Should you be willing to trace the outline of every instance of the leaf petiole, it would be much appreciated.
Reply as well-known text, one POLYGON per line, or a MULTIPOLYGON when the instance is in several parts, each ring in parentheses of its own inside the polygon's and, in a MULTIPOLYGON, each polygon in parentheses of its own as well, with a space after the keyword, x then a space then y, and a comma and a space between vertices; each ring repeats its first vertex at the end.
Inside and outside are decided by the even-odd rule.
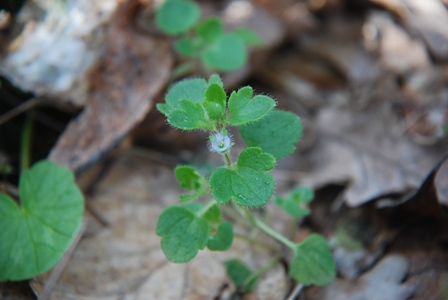
POLYGON ((213 201, 208 202, 205 206, 200 209, 196 214, 197 217, 201 217, 203 215, 214 205, 215 205, 216 202, 212 200, 213 201))
POLYGON ((242 215, 247 217, 254 226, 255 226, 268 235, 282 243, 293 250, 295 250, 296 246, 296 244, 295 244, 287 238, 281 234, 274 230, 262 221, 254 216, 247 208, 243 208, 236 206, 235 207, 242 215))

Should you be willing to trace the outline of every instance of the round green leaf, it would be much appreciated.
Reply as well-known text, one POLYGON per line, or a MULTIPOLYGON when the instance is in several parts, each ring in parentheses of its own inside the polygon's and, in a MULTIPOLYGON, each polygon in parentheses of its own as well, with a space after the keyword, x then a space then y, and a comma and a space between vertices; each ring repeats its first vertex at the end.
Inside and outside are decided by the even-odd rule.
POLYGON ((222 71, 228 71, 235 70, 240 68, 244 65, 247 60, 247 54, 246 49, 244 43, 238 36, 231 34, 223 34, 218 38, 208 47, 203 51, 201 56, 204 63, 208 66, 214 69, 222 71))
POLYGON ((21 208, 17 205, 15 201, 8 196, 0 193, 0 281, 9 280, 21 280, 33 277, 48 270, 54 266, 68 249, 80 226, 84 207, 83 196, 75 183, 73 174, 66 168, 58 166, 51 162, 45 161, 36 164, 31 170, 24 172, 20 180, 19 188, 21 199, 21 208))
POLYGON ((256 122, 250 123, 240 127, 240 132, 248 147, 260 147, 263 151, 272 155, 277 159, 282 158, 294 152, 295 148, 295 143, 300 139, 302 132, 302 124, 298 116, 290 112, 275 110, 270 112, 267 116, 256 122))
POLYGON ((167 104, 174 107, 178 107, 181 100, 185 99, 193 102, 197 102, 202 103, 205 97, 205 92, 208 86, 207 82, 201 78, 189 78, 177 82, 171 86, 165 98, 167 104))
POLYGON ((161 243, 162 249, 167 258, 172 262, 181 263, 189 261, 197 255, 198 251, 204 249, 207 244, 209 237, 210 226, 206 219, 198 218, 194 213, 183 207, 173 206, 165 209, 159 218, 156 231, 157 235, 162 237, 161 243))
POLYGON ((156 17, 156 23, 160 29, 166 33, 171 35, 175 35, 180 34, 189 30, 199 20, 200 14, 200 10, 199 6, 195 3, 191 1, 183 0, 168 0, 162 4, 162 6, 157 10, 156 17))
POLYGON ((336 275, 336 269, 335 262, 326 239, 320 235, 316 234, 312 234, 305 239, 305 241, 298 245, 295 250, 295 254, 290 266, 290 275, 296 280, 304 285, 310 285, 312 284, 320 286, 326 285, 333 281, 336 275))

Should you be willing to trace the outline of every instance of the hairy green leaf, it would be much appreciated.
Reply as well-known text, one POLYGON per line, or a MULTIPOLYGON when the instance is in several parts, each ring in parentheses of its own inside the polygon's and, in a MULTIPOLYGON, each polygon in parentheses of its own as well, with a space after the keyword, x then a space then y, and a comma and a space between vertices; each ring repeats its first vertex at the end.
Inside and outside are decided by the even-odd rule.
POLYGON ((223 83, 219 75, 217 74, 212 74, 209 79, 208 84, 210 85, 214 83, 217 84, 221 87, 223 87, 223 83))
POLYGON ((314 196, 314 191, 307 187, 298 187, 291 192, 289 196, 285 198, 281 197, 275 197, 273 201, 277 205, 285 210, 286 213, 295 218, 305 216, 311 213, 308 208, 303 207, 304 204, 309 202, 313 200, 314 196))
POLYGON ((166 257, 171 261, 177 263, 181 263, 186 262, 194 258, 198 252, 206 247, 209 237, 210 227, 209 222, 202 218, 197 217, 194 213, 183 207, 176 206, 172 206, 163 211, 159 218, 156 231, 157 235, 162 237, 161 243, 162 249, 166 257))
POLYGON ((226 108, 226 94, 223 88, 219 85, 215 83, 211 83, 207 89, 205 95, 205 99, 203 104, 207 112, 209 117, 214 120, 219 120, 225 116, 226 108))
POLYGON ((268 114, 275 106, 275 101, 271 98, 267 96, 259 95, 252 98, 253 94, 253 90, 249 85, 238 90, 238 92, 232 92, 229 98, 229 108, 230 116, 227 122, 232 125, 235 126, 241 125, 259 120, 268 114))
POLYGON ((263 206, 270 198, 274 188, 274 180, 271 174, 265 172, 274 168, 276 162, 274 157, 266 153, 263 153, 260 148, 246 148, 240 155, 237 163, 234 168, 219 168, 213 172, 210 178, 209 185, 212 190, 213 196, 219 203, 225 203, 232 200, 237 204, 245 206, 263 206))
POLYGON ((59 260, 69 247, 81 224, 84 207, 83 197, 75 182, 73 174, 66 168, 60 167, 49 161, 43 161, 36 164, 29 170, 24 172, 21 177, 19 187, 21 199, 21 207, 17 205, 15 201, 5 194, 0 193, 0 281, 9 280, 21 280, 31 278, 52 268, 59 260))
POLYGON ((246 284, 246 280, 253 272, 242 262, 238 259, 233 259, 225 262, 226 271, 228 275, 236 287, 245 293, 250 292, 254 290, 257 284, 256 278, 247 283, 246 284))
POLYGON ((175 108, 177 107, 182 99, 186 99, 193 102, 197 102, 202 103, 205 97, 205 92, 208 86, 207 82, 201 78, 193 78, 191 79, 185 79, 175 83, 170 88, 165 98, 167 105, 172 106, 175 108))
POLYGON ((187 194, 179 196, 180 202, 186 202, 197 198, 206 193, 207 184, 206 179, 197 172, 193 167, 187 166, 178 166, 175 170, 175 174, 176 178, 179 182, 181 187, 185 189, 195 191, 193 194, 187 194))
POLYGON ((179 108, 171 111, 167 119, 168 123, 177 128, 185 130, 193 130, 202 128, 207 129, 213 128, 214 123, 206 119, 206 117, 203 105, 200 103, 184 99, 180 101, 179 108))
POLYGON ((336 275, 336 269, 335 262, 326 239, 322 236, 317 234, 312 234, 305 239, 302 243, 298 244, 295 250, 295 254, 290 266, 290 275, 296 280, 304 285, 310 285, 312 284, 320 286, 326 285, 333 281, 336 275))
POLYGON ((242 136, 248 147, 260 147, 263 151, 272 155, 277 159, 282 158, 294 152, 295 148, 295 144, 300 139, 302 132, 302 124, 298 116, 290 112, 276 110, 272 110, 267 116, 256 122, 244 125, 239 128, 242 136))
POLYGON ((212 17, 207 19, 202 22, 196 27, 196 31, 198 35, 199 36, 204 39, 207 43, 212 43, 215 41, 222 35, 224 31, 224 27, 223 23, 220 18, 212 17))
POLYGON ((252 98, 253 92, 252 88, 248 86, 240 89, 236 92, 232 92, 229 98, 228 107, 230 115, 229 119, 227 120, 230 125, 236 126, 256 121, 264 117, 274 108, 276 104, 274 100, 269 97, 262 95, 258 95, 252 98))
POLYGON ((223 222, 219 224, 216 234, 212 236, 210 236, 207 246, 210 250, 215 251, 223 251, 227 250, 231 247, 233 240, 233 227, 231 223, 225 222, 223 222))
POLYGON ((167 34, 174 35, 180 34, 187 31, 194 26, 199 19, 200 15, 200 8, 195 2, 186 0, 167 0, 160 6, 156 13, 156 23, 161 30, 167 34))
POLYGON ((245 46, 242 40, 237 36, 233 34, 222 34, 211 44, 206 47, 201 54, 202 61, 209 67, 221 71, 228 71, 235 70, 240 68, 244 65, 247 60, 247 54, 245 46))

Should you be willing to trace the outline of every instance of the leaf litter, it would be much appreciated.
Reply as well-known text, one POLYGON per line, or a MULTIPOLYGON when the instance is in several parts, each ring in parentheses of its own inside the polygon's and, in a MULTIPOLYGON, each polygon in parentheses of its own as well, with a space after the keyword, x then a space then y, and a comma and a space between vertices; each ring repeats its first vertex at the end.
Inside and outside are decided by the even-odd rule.
MULTIPOLYGON (((440 203, 448 201, 446 186, 448 163, 442 160, 448 147, 446 136, 440 133, 441 125, 448 124, 447 101, 447 72, 444 64, 447 29, 430 16, 436 7, 438 18, 446 19, 446 2, 432 0, 426 9, 414 1, 366 0, 383 8, 381 12, 361 4, 360 9, 370 13, 366 19, 352 18, 344 14, 343 1, 330 1, 322 6, 304 5, 285 0, 275 4, 256 1, 280 20, 291 48, 279 49, 257 68, 256 79, 275 89, 269 93, 282 95, 279 104, 297 111, 304 121, 304 137, 299 155, 280 161, 283 169, 273 173, 281 179, 276 189, 279 194, 298 183, 307 183, 318 189, 315 201, 311 202, 312 214, 303 221, 295 240, 302 240, 310 228, 331 238, 340 277, 326 288, 306 288, 301 296, 307 299, 324 299, 322 295, 375 299, 377 289, 388 290, 381 296, 407 299, 413 294, 418 299, 446 299, 447 269, 446 216, 440 203), (382 278, 385 262, 400 265, 389 285, 382 278), (338 199, 334 190, 327 194, 329 184, 342 184, 343 190, 338 199), (418 51, 407 51, 410 46, 418 51)), ((80 243, 52 295, 53 299, 75 298, 80 299, 145 299, 153 297, 160 299, 210 299, 219 295, 227 296, 231 293, 222 263, 233 255, 242 259, 254 268, 269 260, 269 253, 236 241, 230 252, 222 253, 201 252, 196 259, 185 265, 170 264, 164 259, 155 230, 156 221, 163 207, 173 202, 181 192, 170 169, 135 157, 131 152, 118 160, 94 194, 92 203, 108 220, 111 226, 103 227, 90 217, 88 231, 80 243)), ((75 170, 82 170, 96 162, 95 150, 100 149, 104 154, 124 137, 149 108, 148 102, 138 102, 143 111, 132 114, 131 121, 124 121, 125 129, 104 142, 98 135, 87 135, 90 139, 77 143, 77 139, 94 126, 108 128, 109 122, 90 125, 73 130, 65 148, 60 144, 53 151, 61 155, 59 160, 71 165, 75 170), (73 144, 83 158, 78 160, 70 157, 73 144), (99 143, 86 152, 81 146, 92 140, 99 143)), ((250 299, 285 299, 291 287, 283 266, 277 265, 262 280, 250 299)), ((149 98, 154 98, 167 79, 159 79, 153 90, 142 93, 149 98)), ((38 294, 49 274, 33 279, 32 286, 38 294)), ((100 81, 98 98, 115 82, 100 81)), ((284 233, 289 225, 284 216, 274 224, 284 233)), ((93 115, 102 117, 104 108, 101 104, 93 115)), ((268 206, 267 210, 272 216, 282 216, 268 206)), ((168 53, 166 45, 160 48, 163 54, 168 53)), ((171 68, 167 57, 165 70, 171 68)), ((121 82, 120 87, 127 87, 126 82, 121 82)), ((158 39, 154 44, 163 45, 158 39)))

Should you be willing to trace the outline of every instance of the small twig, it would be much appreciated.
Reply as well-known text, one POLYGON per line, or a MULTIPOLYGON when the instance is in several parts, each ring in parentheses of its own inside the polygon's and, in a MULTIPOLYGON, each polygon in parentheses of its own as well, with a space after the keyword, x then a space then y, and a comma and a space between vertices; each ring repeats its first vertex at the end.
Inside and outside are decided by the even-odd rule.
POLYGON ((295 300, 299 295, 303 289, 304 288, 303 284, 298 284, 291 293, 287 299, 288 300, 295 300))
MULTIPOLYGON (((19 199, 19 192, 17 187, 7 182, 2 182, 0 183, 2 191, 10 196, 16 200, 19 199)), ((18 200, 17 202, 19 202, 18 200)))
POLYGON ((35 97, 25 102, 11 110, 4 114, 0 116, 0 125, 1 125, 7 122, 13 118, 38 105, 46 100, 45 98, 37 97, 35 97))
POLYGON ((105 227, 109 227, 110 225, 110 223, 99 210, 95 208, 89 200, 90 199, 86 197, 85 206, 87 211, 91 214, 94 219, 98 221, 101 225, 105 227))
POLYGON ((139 147, 133 146, 130 150, 131 153, 138 156, 149 160, 167 165, 171 167, 178 165, 179 161, 180 160, 176 157, 172 155, 152 150, 139 147))
POLYGON ((70 248, 66 251, 61 259, 54 268, 53 268, 49 277, 45 284, 42 292, 38 298, 38 300, 46 300, 50 299, 51 295, 58 280, 62 274, 73 253, 81 238, 85 232, 87 227, 87 223, 86 219, 84 219, 78 232, 70 248))

